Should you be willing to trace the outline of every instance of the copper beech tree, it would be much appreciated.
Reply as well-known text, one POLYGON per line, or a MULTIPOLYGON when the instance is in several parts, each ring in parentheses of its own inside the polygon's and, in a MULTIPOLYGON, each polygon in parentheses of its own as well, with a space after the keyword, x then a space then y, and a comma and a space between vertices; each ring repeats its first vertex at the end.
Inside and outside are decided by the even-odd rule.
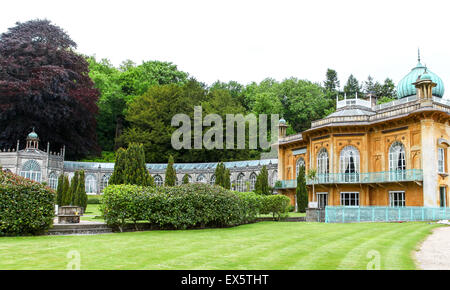
POLYGON ((96 135, 96 126, 97 102, 99 93, 88 75, 88 64, 84 57, 74 52, 76 44, 62 29, 52 24, 47 20, 32 20, 24 23, 18 23, 0 36, 0 148, 14 148, 17 141, 24 138, 34 126, 39 134, 41 140, 51 142, 52 150, 58 150, 62 145, 66 146, 69 157, 80 158, 87 154, 97 154, 100 150, 97 144, 96 135))

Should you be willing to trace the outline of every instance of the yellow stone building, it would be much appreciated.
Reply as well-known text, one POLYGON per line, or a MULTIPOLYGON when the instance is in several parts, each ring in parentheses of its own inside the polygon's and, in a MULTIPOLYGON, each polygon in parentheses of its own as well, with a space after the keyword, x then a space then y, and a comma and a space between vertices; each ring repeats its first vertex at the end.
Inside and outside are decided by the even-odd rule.
POLYGON ((337 100, 337 110, 323 119, 312 122, 311 128, 298 134, 286 136, 286 122, 282 119, 279 124, 278 159, 278 176, 277 191, 291 198, 291 204, 295 204, 296 177, 300 166, 304 166, 307 174, 311 169, 316 171, 316 178, 307 178, 307 186, 309 194, 309 208, 322 208, 327 205, 338 206, 406 206, 445 207, 449 204, 448 189, 450 183, 448 175, 450 157, 447 150, 450 145, 450 101, 443 99, 444 87, 441 79, 421 64, 419 58, 419 63, 397 86, 398 100, 376 106, 373 100, 353 99, 337 100))

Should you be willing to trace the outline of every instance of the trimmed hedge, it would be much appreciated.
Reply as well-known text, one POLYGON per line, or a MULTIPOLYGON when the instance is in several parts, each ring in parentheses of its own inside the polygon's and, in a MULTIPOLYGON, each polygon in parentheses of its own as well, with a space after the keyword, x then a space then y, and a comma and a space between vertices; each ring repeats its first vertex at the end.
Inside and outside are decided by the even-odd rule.
POLYGON ((278 219, 279 220, 288 216, 290 202, 289 198, 283 195, 268 195, 270 196, 265 196, 262 203, 261 212, 263 214, 272 214, 274 218, 278 219))
POLYGON ((275 206, 276 201, 284 204, 285 198, 289 201, 287 197, 275 199, 271 199, 267 202, 262 202, 270 196, 263 196, 252 193, 236 193, 218 186, 214 186, 207 184, 187 184, 173 187, 145 187, 133 185, 110 185, 104 191, 101 208, 106 223, 113 226, 118 226, 121 232, 126 223, 146 221, 163 229, 178 229, 233 226, 254 221, 261 212, 263 205, 266 210, 285 210, 283 205, 275 206))
POLYGON ((44 232, 49 229, 52 224, 54 213, 54 209, 56 194, 52 189, 39 183, 21 177, 9 172, 4 172, 0 170, 0 235, 20 235, 39 234, 44 232))

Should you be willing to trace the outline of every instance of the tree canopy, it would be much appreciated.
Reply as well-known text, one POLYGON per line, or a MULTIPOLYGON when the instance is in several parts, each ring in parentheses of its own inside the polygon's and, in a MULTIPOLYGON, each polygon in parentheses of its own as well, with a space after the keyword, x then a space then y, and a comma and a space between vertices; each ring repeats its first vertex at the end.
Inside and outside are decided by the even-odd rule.
POLYGON ((88 63, 84 57, 74 52, 76 44, 61 28, 52 24, 47 20, 32 20, 24 23, 18 23, 0 36, 0 147, 14 147, 17 140, 23 140, 34 126, 38 132, 41 140, 51 142, 52 149, 57 151, 65 144, 67 157, 80 158, 90 153, 100 154, 100 148, 97 144, 96 127, 97 102, 99 93, 88 74, 88 63))

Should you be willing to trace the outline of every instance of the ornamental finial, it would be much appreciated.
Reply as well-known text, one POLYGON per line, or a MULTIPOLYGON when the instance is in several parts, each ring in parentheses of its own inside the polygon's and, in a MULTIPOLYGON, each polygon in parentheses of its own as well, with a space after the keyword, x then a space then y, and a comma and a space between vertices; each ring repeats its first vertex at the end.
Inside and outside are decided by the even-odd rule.
POLYGON ((418 62, 420 63, 421 60, 420 55, 420 48, 418 48, 418 62))

